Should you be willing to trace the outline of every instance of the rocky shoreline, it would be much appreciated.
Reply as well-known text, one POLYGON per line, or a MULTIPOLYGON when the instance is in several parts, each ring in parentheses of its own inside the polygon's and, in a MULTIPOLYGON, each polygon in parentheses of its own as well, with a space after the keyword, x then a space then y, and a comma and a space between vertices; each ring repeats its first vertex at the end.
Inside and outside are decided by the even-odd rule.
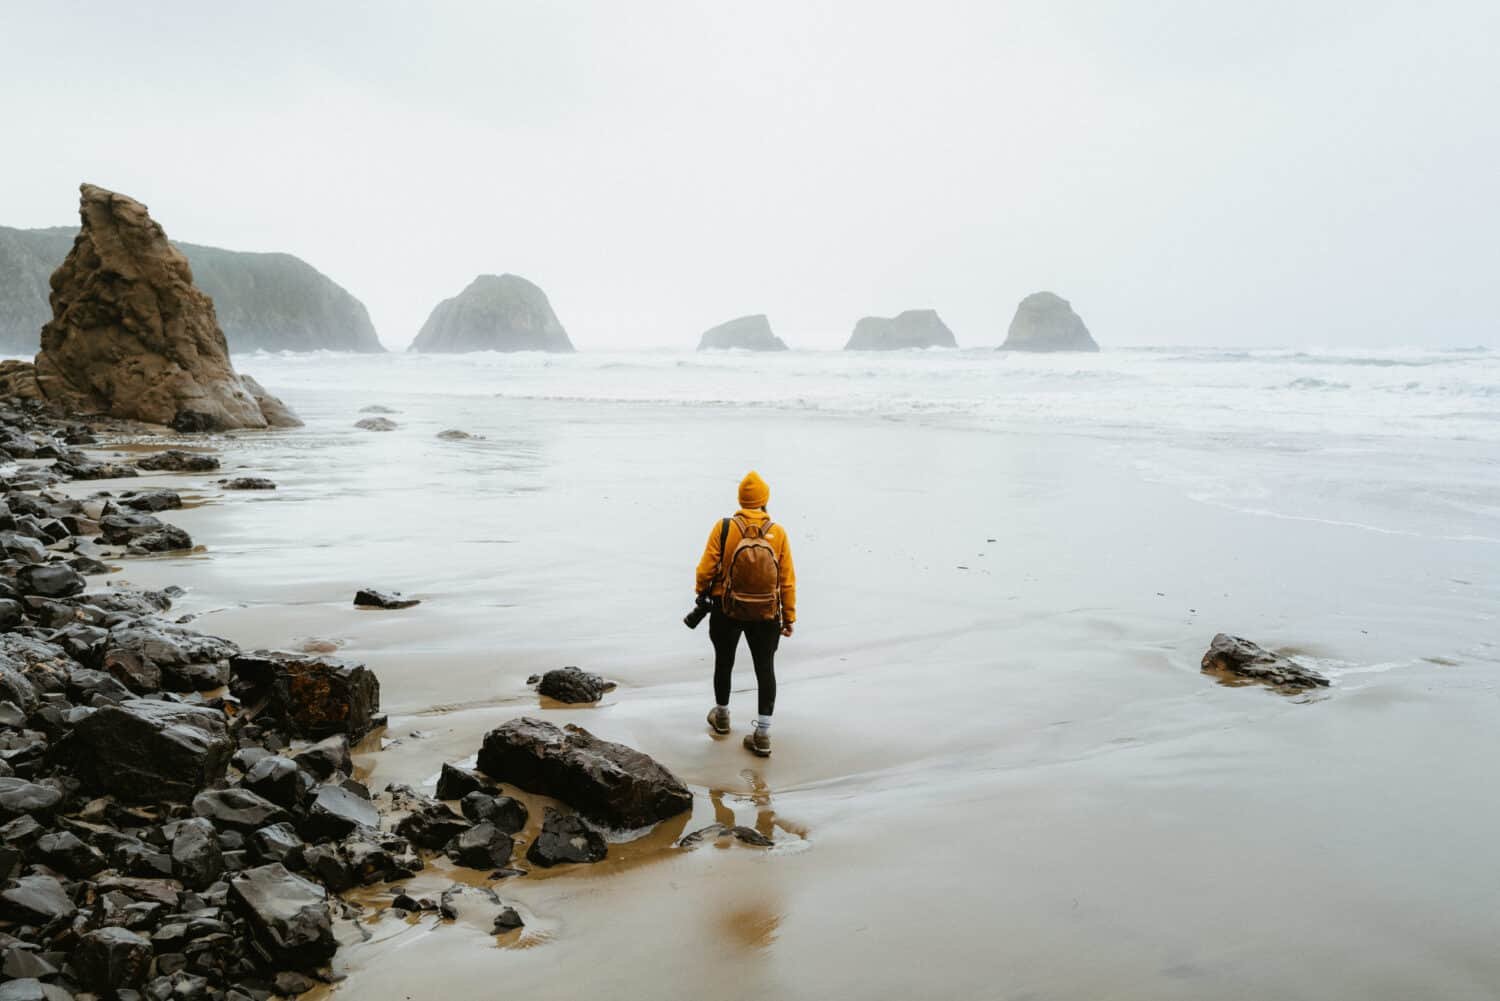
MULTIPOLYGON (((168 617, 177 593, 108 586, 118 559, 193 548, 188 534, 157 516, 182 504, 174 490, 156 488, 70 497, 56 488, 66 481, 131 478, 144 470, 214 471, 219 461, 205 452, 163 448, 129 463, 82 450, 115 435, 148 436, 154 429, 112 418, 60 419, 38 402, 13 399, 0 405, 4 508, 0 515, 0 976, 0 1000, 101 997, 240 1001, 294 995, 338 978, 329 964, 341 942, 361 941, 371 909, 454 918, 456 894, 477 893, 501 937, 523 928, 523 917, 486 882, 526 876, 528 870, 597 862, 609 856, 608 831, 639 831, 692 809, 693 794, 669 771, 639 751, 531 718, 512 719, 484 736, 478 771, 445 764, 432 797, 403 784, 374 792, 358 778, 350 751, 377 749, 383 727, 378 679, 364 666, 303 652, 249 651, 168 617), (436 900, 408 895, 402 883, 436 861, 477 871, 480 887, 455 883, 436 900), (522 799, 504 794, 502 785, 549 797, 539 829, 522 799)), ((705 838, 688 835, 678 844, 688 849, 705 838)))

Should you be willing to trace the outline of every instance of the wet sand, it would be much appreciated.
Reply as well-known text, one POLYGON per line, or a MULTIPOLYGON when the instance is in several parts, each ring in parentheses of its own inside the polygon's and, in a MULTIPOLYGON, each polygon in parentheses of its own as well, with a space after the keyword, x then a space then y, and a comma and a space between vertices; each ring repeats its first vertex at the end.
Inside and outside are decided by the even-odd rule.
MULTIPOLYGON (((386 750, 359 756, 372 782, 431 783, 442 763, 472 757, 487 729, 518 713, 578 724, 656 755, 695 789, 694 816, 612 853, 610 862, 493 884, 528 927, 498 940, 481 920, 372 920, 372 939, 340 950, 338 997, 721 998, 1494 998, 1500 988, 1500 810, 1491 791, 1500 750, 1497 545, 1256 514, 1190 499, 1182 489, 1145 478, 1129 443, 1064 433, 996 433, 934 423, 543 401, 395 398, 331 392, 291 401, 309 428, 223 442, 224 472, 131 480, 200 491, 203 503, 172 515, 206 550, 199 556, 132 561, 117 578, 189 588, 177 610, 200 615, 194 625, 252 647, 326 641, 378 671, 391 720, 386 750), (797 554, 802 600, 798 635, 783 643, 774 757, 760 762, 738 746, 754 703, 748 662, 737 679, 734 737, 715 740, 701 721, 710 699, 708 637, 681 627, 698 549, 748 463, 765 473, 797 554), (1197 659, 1220 629, 1311 657, 1336 680, 1330 691, 1297 700, 1200 676, 1197 659), (620 682, 598 708, 544 708, 524 683, 528 674, 570 663, 620 682), (777 847, 671 847, 676 835, 725 817, 774 833, 777 847), (362 585, 401 590, 424 603, 400 612, 354 610, 349 600, 362 585), (395 405, 401 430, 382 435, 351 429, 360 405, 395 405), (219 493, 212 480, 242 472, 276 479, 275 493, 219 493), (434 432, 454 425, 488 440, 439 443, 434 432)), ((436 896, 453 873, 431 868, 410 889, 436 896)))

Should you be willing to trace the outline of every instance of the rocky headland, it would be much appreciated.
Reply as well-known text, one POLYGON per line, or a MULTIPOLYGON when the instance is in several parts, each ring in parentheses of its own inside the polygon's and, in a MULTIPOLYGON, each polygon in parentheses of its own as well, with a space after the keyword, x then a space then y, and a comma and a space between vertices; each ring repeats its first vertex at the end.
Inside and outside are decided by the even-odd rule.
POLYGON ((702 334, 698 347, 698 351, 737 349, 756 351, 787 351, 787 344, 774 334, 765 314, 757 314, 737 318, 715 326, 702 334))
MULTIPOLYGON (((301 259, 285 253, 252 253, 179 242, 174 244, 188 260, 198 287, 213 300, 218 319, 231 352, 329 350, 359 352, 384 351, 364 305, 345 289, 301 259)), ((24 230, 0 226, 0 353, 33 354, 39 346, 39 332, 51 317, 49 279, 68 254, 80 230, 74 226, 24 230)))
POLYGON ((891 350, 939 347, 955 348, 957 344, 955 336, 933 309, 906 310, 895 317, 864 317, 858 321, 844 350, 891 350))
POLYGON ((443 301, 435 307, 410 347, 411 351, 433 353, 457 353, 481 351, 530 351, 571 352, 574 348, 544 292, 538 286, 516 275, 479 275, 457 296, 443 301))
POLYGON ((0 393, 44 402, 65 415, 100 414, 192 431, 296 426, 300 421, 252 379, 235 372, 211 299, 195 285, 191 266, 140 202, 93 185, 81 185, 81 228, 65 260, 50 277, 52 317, 43 328, 34 367, 12 361, 0 367, 0 393))
POLYGON ((1007 338, 998 350, 1040 352, 1080 351, 1097 352, 1099 348, 1082 320, 1066 300, 1050 292, 1042 291, 1027 296, 1019 304, 1008 329, 1007 338))

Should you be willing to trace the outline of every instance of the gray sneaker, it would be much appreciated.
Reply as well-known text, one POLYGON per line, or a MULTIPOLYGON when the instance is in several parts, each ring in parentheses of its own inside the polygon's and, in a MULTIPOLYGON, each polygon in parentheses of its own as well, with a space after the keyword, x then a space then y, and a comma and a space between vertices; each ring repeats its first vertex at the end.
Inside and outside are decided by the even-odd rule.
POLYGON ((707 717, 708 724, 715 734, 726 735, 730 733, 730 715, 728 710, 716 707, 711 709, 707 717))
POLYGON ((759 757, 769 757, 771 753, 771 745, 769 732, 765 730, 755 729, 752 733, 745 736, 743 744, 747 750, 759 757))

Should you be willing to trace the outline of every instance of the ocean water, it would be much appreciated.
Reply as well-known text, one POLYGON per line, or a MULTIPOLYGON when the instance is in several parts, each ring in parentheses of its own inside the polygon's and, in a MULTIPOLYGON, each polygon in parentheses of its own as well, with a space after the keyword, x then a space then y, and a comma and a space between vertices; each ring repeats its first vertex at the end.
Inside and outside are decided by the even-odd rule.
MULTIPOLYGON (((577 724, 655 755, 694 789, 696 810, 640 840, 617 834, 609 862, 492 883, 528 922, 519 940, 496 944, 483 913, 447 926, 380 915, 381 892, 338 960, 346 998, 493 997, 496 983, 532 998, 762 998, 1491 999, 1500 994, 1499 802, 1492 793, 1500 727, 1500 360, 1488 352, 1120 350, 1087 356, 1016 356, 974 351, 889 354, 245 355, 235 361, 296 408, 306 428, 192 439, 221 453, 225 473, 68 485, 77 492, 161 484, 182 491, 188 506, 170 515, 201 547, 192 554, 128 561, 108 580, 187 589, 176 611, 246 647, 328 644, 377 671, 391 721, 383 749, 359 755, 369 783, 431 784, 443 762, 470 760, 488 729, 521 713, 577 724), (737 744, 754 699, 749 668, 736 676, 734 737, 717 741, 705 731, 711 661, 706 635, 682 628, 700 548, 752 465, 772 484, 771 512, 791 537, 799 578, 798 632, 781 646, 773 757, 752 759, 737 744), (1301 699, 1218 684, 1198 671, 1203 650, 1223 630, 1296 655, 1333 679, 1329 689, 1301 699), (525 678, 570 663, 620 683, 599 706, 566 708, 540 702, 525 678), (674 848, 678 834, 726 817, 773 835, 773 850, 674 848), (396 613, 355 610, 351 594, 366 584, 407 593, 423 603, 396 613), (276 492, 222 492, 223 474, 269 475, 276 492), (364 407, 388 406, 396 431, 357 430, 364 407)), ((490 881, 436 864, 410 888, 434 896, 454 879, 490 881)))

